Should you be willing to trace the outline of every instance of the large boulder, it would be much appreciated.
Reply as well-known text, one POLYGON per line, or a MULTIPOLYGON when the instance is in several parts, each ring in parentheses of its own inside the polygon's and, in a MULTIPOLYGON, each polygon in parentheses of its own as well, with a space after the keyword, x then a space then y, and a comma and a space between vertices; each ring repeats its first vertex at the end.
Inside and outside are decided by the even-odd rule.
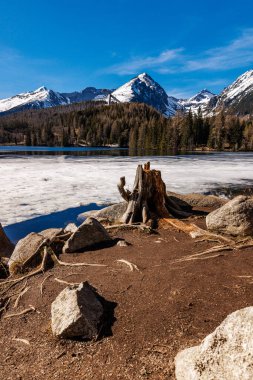
POLYGON ((78 219, 82 221, 89 217, 93 217, 100 221, 102 221, 106 220, 113 223, 120 221, 121 218, 125 212, 127 208, 127 202, 119 202, 121 203, 114 204, 104 208, 100 210, 90 211, 83 213, 78 216, 78 219))
POLYGON ((9 257, 13 251, 14 250, 14 246, 9 239, 5 233, 3 228, 0 222, 0 257, 9 257))
MULTIPOLYGON (((24 238, 19 241, 16 246, 9 260, 8 265, 10 273, 11 274, 19 272, 22 268, 25 262, 28 262, 38 254, 45 241, 45 236, 32 232, 24 238)), ((32 264, 31 262, 31 266, 35 266, 32 264)))
POLYGON ((206 218, 206 224, 208 229, 215 232, 223 233, 232 235, 237 236, 242 236, 253 235, 253 198, 245 196, 237 196, 232 200, 227 203, 218 209, 210 213, 206 218))
POLYGON ((176 380, 249 380, 253 379, 253 307, 248 307, 237 311, 229 315, 214 332, 206 337, 199 346, 186 349, 180 352, 175 358, 176 374, 176 380))
POLYGON ((228 202, 228 200, 224 198, 219 197, 212 195, 205 195, 197 193, 184 194, 180 194, 172 192, 168 192, 167 195, 170 197, 176 198, 177 200, 180 199, 185 202, 189 205, 196 208, 207 208, 216 209, 222 206, 228 202))
POLYGON ((87 218, 82 224, 72 235, 66 242, 63 249, 63 253, 71 253, 80 251, 98 244, 106 243, 112 240, 108 233, 105 229, 96 219, 92 218, 87 218))
POLYGON ((98 336, 102 321, 103 311, 103 306, 95 290, 87 281, 76 285, 66 287, 57 297, 51 306, 51 323, 53 335, 62 338, 66 338, 81 337, 85 339, 92 339, 98 336))

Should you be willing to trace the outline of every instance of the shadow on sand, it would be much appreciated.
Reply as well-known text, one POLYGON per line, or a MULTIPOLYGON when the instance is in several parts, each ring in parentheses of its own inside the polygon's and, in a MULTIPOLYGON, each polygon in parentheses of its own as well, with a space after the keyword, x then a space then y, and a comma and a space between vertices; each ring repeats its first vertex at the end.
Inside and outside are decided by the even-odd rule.
POLYGON ((10 225, 4 227, 5 232, 11 241, 15 243, 19 240, 24 237, 28 234, 32 232, 39 232, 45 229, 52 228, 61 228, 65 227, 68 223, 75 223, 76 225, 80 225, 80 221, 77 219, 79 214, 88 211, 95 210, 99 210, 107 205, 98 205, 95 203, 90 203, 92 204, 67 209, 62 211, 52 213, 47 215, 43 215, 35 218, 24 221, 10 225))

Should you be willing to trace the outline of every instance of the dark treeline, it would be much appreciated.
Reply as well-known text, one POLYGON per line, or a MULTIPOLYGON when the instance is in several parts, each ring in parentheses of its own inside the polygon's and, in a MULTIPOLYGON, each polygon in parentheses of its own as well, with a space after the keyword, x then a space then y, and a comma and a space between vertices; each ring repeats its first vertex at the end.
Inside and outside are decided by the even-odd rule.
POLYGON ((197 115, 193 115, 190 110, 187 114, 179 113, 173 118, 166 118, 154 109, 144 104, 131 103, 127 104, 115 104, 109 106, 92 102, 35 111, 26 111, 0 117, 0 144, 14 144, 60 146, 74 146, 81 145, 100 146, 117 145, 121 147, 129 147, 132 151, 151 150, 155 149, 161 152, 168 152, 187 151, 207 147, 218 150, 253 150, 253 121, 249 119, 245 120, 231 115, 226 115, 222 112, 210 118, 204 118, 200 110, 197 115))

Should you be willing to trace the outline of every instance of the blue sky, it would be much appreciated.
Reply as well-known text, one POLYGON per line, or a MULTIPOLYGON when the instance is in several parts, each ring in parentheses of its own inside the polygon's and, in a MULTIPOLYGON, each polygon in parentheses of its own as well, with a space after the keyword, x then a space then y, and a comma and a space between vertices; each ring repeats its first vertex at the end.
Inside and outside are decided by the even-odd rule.
POLYGON ((242 0, 238 1, 206 0, 199 1, 139 0, 45 0, 39 3, 32 0, 0 0, 0 99, 17 93, 32 90, 43 85, 60 92, 78 90, 91 86, 102 88, 115 88, 127 81, 137 74, 145 71, 161 84, 169 94, 179 97, 188 97, 205 87, 217 93, 246 70, 253 69, 253 6, 251 1, 242 0))

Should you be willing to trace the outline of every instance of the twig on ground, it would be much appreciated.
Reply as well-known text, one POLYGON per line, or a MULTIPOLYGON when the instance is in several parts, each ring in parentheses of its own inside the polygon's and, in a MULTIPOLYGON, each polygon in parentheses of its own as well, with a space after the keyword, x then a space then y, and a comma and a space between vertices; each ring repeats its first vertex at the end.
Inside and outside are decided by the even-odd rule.
POLYGON ((118 259, 120 260, 116 260, 116 261, 127 265, 130 269, 130 271, 133 271, 135 269, 136 271, 140 271, 138 267, 136 267, 138 266, 124 259, 118 259))
POLYGON ((13 341, 21 342, 27 345, 30 345, 30 343, 27 339, 17 338, 12 338, 13 341))
POLYGON ((71 286, 75 285, 79 285, 79 283, 71 283, 61 279, 55 278, 54 279, 54 280, 62 284, 68 285, 71 286))

